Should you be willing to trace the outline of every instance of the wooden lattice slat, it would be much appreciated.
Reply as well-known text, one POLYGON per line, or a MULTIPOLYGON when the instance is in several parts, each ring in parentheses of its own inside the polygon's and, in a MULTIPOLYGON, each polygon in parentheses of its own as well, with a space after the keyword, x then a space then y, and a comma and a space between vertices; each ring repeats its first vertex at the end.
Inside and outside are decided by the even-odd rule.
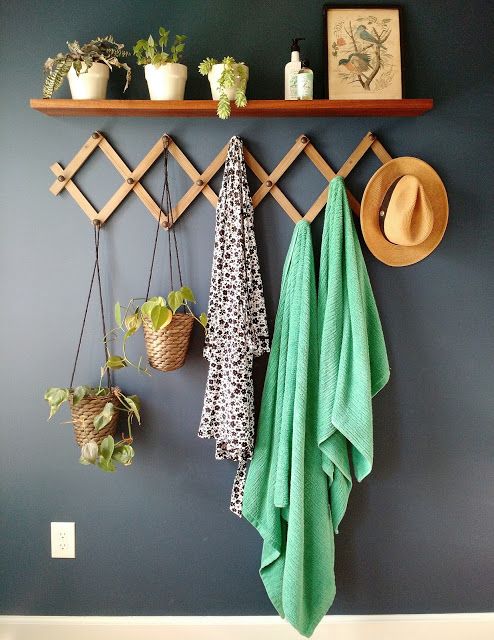
MULTIPOLYGON (((213 207, 217 206, 218 196, 208 184, 225 163, 228 147, 227 143, 201 174, 169 135, 165 134, 153 146, 132 172, 115 150, 101 133, 94 132, 64 170, 59 163, 54 163, 50 168, 57 178, 49 190, 56 196, 65 189, 93 223, 106 221, 132 190, 149 212, 158 220, 160 208, 141 183, 145 174, 162 155, 164 145, 191 180, 192 184, 173 209, 173 218, 175 222, 201 193, 205 196, 213 207), (98 147, 125 180, 98 213, 73 181, 77 172, 98 147)), ((370 149, 383 164, 392 158, 373 133, 368 132, 336 173, 317 150, 306 135, 302 134, 273 170, 269 174, 244 144, 244 157, 246 163, 261 183, 251 199, 256 208, 269 193, 294 223, 304 218, 311 223, 327 203, 328 186, 323 190, 305 214, 301 214, 276 184, 303 152, 328 182, 337 175, 346 178, 370 149)), ((361 203, 347 190, 350 206, 358 217, 361 203)), ((166 219, 163 215, 162 226, 167 227, 166 219)))

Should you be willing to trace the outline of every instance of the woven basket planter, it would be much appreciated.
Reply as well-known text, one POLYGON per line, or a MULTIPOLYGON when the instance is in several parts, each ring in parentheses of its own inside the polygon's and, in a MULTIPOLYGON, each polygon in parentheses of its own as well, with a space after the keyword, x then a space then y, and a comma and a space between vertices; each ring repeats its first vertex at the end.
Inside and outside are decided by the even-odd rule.
POLYGON ((105 396, 89 396, 85 397, 74 406, 70 397, 69 400, 75 437, 77 444, 81 446, 91 441, 95 442, 99 445, 107 435, 115 435, 119 415, 117 410, 115 412, 110 421, 104 428, 96 433, 93 422, 94 418, 102 411, 108 402, 112 402, 117 409, 119 407, 119 403, 113 392, 105 396))
POLYGON ((191 333, 194 321, 194 317, 188 314, 178 313, 173 315, 172 320, 169 325, 158 330, 154 330, 151 320, 145 317, 143 319, 143 326, 145 342, 149 363, 154 368, 160 371, 172 371, 182 367, 185 361, 189 345, 191 333))

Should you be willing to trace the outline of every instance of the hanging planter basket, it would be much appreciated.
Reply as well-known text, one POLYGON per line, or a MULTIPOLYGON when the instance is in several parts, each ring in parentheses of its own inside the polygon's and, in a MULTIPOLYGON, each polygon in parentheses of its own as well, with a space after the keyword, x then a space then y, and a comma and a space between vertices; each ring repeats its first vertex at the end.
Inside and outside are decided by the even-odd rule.
POLYGON ((77 444, 81 447, 88 442, 93 441, 99 445, 108 434, 112 436, 116 433, 119 414, 119 402, 112 388, 111 392, 104 396, 87 396, 74 405, 72 396, 69 397, 70 408, 75 437, 77 444), (95 429, 94 420, 104 409, 110 401, 113 405, 115 410, 109 423, 99 431, 95 429))
POLYGON ((142 325, 149 364, 155 369, 164 372, 177 370, 183 366, 188 352, 193 324, 196 319, 204 328, 207 322, 206 313, 196 317, 188 304, 195 303, 195 297, 191 289, 183 284, 179 252, 175 230, 173 210, 170 193, 168 165, 170 137, 165 133, 162 137, 163 147, 163 188, 154 241, 145 302, 141 307, 138 315, 142 325), (161 296, 149 297, 159 233, 163 216, 165 216, 168 233, 168 255, 170 286, 170 291, 166 299, 161 296), (176 268, 178 278, 176 282, 174 273, 176 268), (182 307, 186 312, 177 312, 182 307))
POLYGON ((185 313, 175 313, 171 321, 168 325, 157 330, 154 329, 151 320, 143 316, 143 326, 146 350, 149 362, 152 367, 160 371, 167 372, 178 369, 183 366, 186 358, 189 346, 191 334, 194 322, 194 317, 185 313))
POLYGON ((69 386, 65 388, 51 387, 47 390, 44 397, 50 407, 50 420, 65 402, 69 403, 75 439, 81 450, 79 462, 85 465, 94 465, 106 472, 116 471, 116 463, 129 467, 134 456, 131 422, 135 418, 140 425, 140 401, 137 395, 125 395, 118 386, 113 385, 112 368, 121 368, 125 365, 120 357, 110 356, 107 344, 107 335, 104 311, 99 259, 100 223, 94 225, 95 260, 92 274, 69 386), (90 302, 95 280, 98 287, 105 361, 98 386, 82 385, 74 387, 74 380, 90 302), (127 417, 127 435, 122 434, 122 439, 116 442, 113 437, 117 430, 119 417, 123 412, 127 417), (106 375, 107 386, 102 386, 103 377, 106 375))

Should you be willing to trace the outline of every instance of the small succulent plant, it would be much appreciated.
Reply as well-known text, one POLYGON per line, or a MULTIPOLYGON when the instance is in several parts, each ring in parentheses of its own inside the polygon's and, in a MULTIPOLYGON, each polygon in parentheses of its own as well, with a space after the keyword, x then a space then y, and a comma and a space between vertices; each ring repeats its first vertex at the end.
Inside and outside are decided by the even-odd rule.
POLYGON ((230 56, 225 56, 221 62, 213 58, 205 58, 199 65, 198 70, 201 75, 206 76, 212 71, 214 65, 219 64, 223 64, 224 68, 218 81, 218 85, 220 90, 220 95, 217 108, 217 114, 220 119, 225 119, 229 118, 231 111, 230 100, 225 90, 236 87, 235 94, 235 105, 240 108, 247 106, 246 90, 247 80, 246 68, 244 62, 236 62, 234 58, 230 56))

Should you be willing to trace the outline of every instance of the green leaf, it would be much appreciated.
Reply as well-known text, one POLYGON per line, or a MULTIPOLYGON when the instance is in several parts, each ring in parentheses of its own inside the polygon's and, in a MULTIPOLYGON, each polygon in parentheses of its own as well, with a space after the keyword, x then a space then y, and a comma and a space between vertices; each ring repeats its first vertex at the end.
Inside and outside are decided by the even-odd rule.
POLYGON ((115 447, 114 440, 112 436, 106 436, 99 446, 99 453, 98 466, 103 470, 107 472, 111 472, 115 471, 115 466, 111 460, 115 447))
POLYGON ((204 312, 200 314, 199 319, 199 320, 201 324, 204 328, 207 326, 208 319, 206 313, 205 314, 204 312))
POLYGON ((167 302, 173 313, 175 313, 179 307, 183 304, 184 298, 181 291, 171 291, 167 297, 167 302))
POLYGON ((106 367, 112 369, 120 369, 126 367, 126 363, 123 357, 119 356, 112 356, 107 360, 106 365, 106 367))
POLYGON ((129 332, 133 333, 139 329, 142 324, 142 321, 137 312, 131 315, 130 315, 125 318, 125 326, 129 332))
POLYGON ((115 408, 112 402, 106 402, 105 406, 101 412, 93 419, 93 424, 96 432, 98 432, 109 424, 115 412, 115 408))
POLYGON ((69 396, 69 390, 60 388, 50 388, 45 392, 44 398, 48 403, 50 407, 50 412, 48 420, 52 418, 58 410, 63 402, 67 401, 69 396))
POLYGON ((122 444, 115 447, 112 457, 112 460, 117 462, 125 466, 129 466, 132 462, 134 455, 134 451, 131 445, 126 444, 122 444))
POLYGON ((108 461, 111 459, 114 449, 115 445, 113 437, 111 435, 107 435, 102 441, 99 446, 99 453, 101 457, 108 461))
POLYGON ((116 324, 120 327, 122 323, 121 306, 119 302, 118 301, 115 305, 114 310, 114 315, 116 324))
POLYGON ((157 305, 152 309, 151 314, 151 319, 153 326, 154 330, 158 330, 166 326, 171 322, 173 315, 171 310, 164 306, 157 305))
POLYGON ((98 467, 104 471, 107 472, 113 472, 117 469, 116 468, 111 459, 109 460, 104 459, 106 458, 100 457, 99 461, 98 462, 98 467))
POLYGON ((191 302, 196 302, 194 294, 190 288, 185 286, 181 287, 180 292, 184 300, 191 302))
POLYGON ((165 304, 164 298, 161 296, 156 296, 151 298, 147 301, 141 306, 141 314, 146 317, 151 317, 151 312, 154 307, 158 305, 164 306, 165 304))
POLYGON ((149 317, 150 317, 152 309, 156 306, 156 302, 152 300, 149 300, 143 304, 140 309, 142 316, 149 317))
POLYGON ((130 409, 132 413, 136 418, 140 425, 140 414, 139 410, 140 406, 140 399, 136 396, 124 396, 123 400, 127 405, 130 409))
POLYGON ((72 397, 72 403, 74 406, 78 404, 85 396, 89 394, 90 389, 86 386, 79 386, 74 389, 72 397))
POLYGON ((154 40, 152 36, 153 35, 149 35, 147 42, 148 46, 152 48, 154 48, 154 40))
POLYGON ((141 406, 141 401, 138 395, 131 395, 129 396, 125 396, 126 398, 132 400, 132 401, 136 407, 137 411, 140 412, 141 406))

